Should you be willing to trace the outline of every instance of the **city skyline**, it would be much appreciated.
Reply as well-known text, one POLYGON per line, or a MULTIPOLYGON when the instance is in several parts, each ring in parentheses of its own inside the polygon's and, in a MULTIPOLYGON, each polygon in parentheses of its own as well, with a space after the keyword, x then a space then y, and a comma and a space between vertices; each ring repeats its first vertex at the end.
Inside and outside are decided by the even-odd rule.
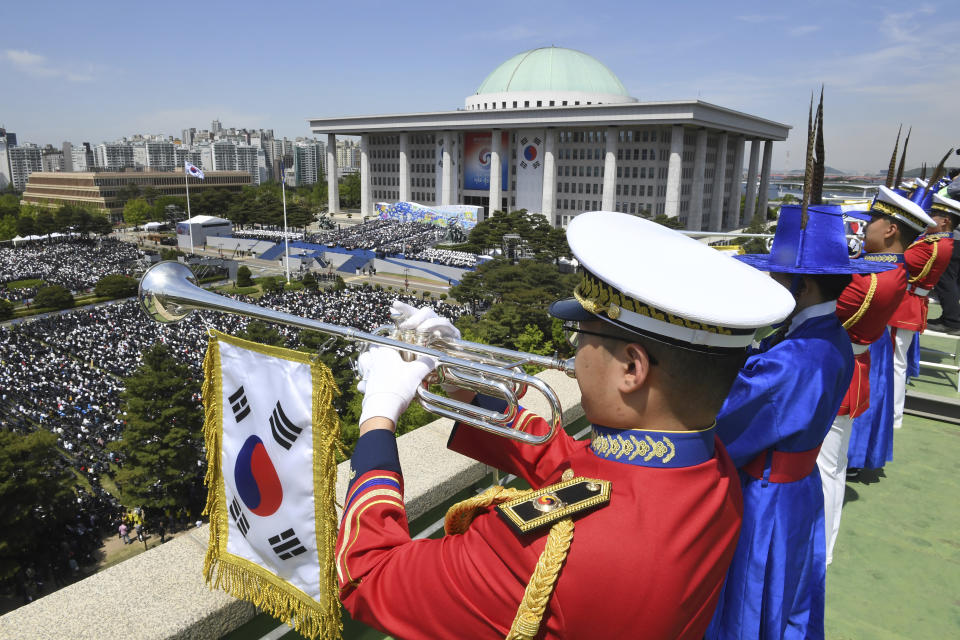
POLYGON ((215 118, 228 127, 273 129, 277 138, 310 137, 309 117, 459 109, 492 69, 512 55, 533 47, 554 45, 583 50, 607 65, 640 101, 699 99, 794 126, 787 141, 776 146, 773 167, 786 170, 801 168, 809 93, 826 84, 825 124, 827 164, 847 172, 875 172, 887 163, 899 123, 913 127, 907 166, 934 162, 953 144, 950 106, 960 90, 960 73, 947 64, 960 46, 952 41, 960 22, 951 19, 947 3, 929 3, 906 11, 893 3, 838 2, 774 8, 754 2, 722 7, 697 1, 668 11, 612 2, 583 17, 581 4, 555 3, 548 9, 494 2, 490 13, 502 20, 477 20, 476 8, 436 4, 316 7, 296 2, 281 13, 260 11, 253 3, 207 3, 203 14, 156 15, 145 7, 94 3, 95 7, 57 6, 55 20, 37 5, 9 7, 8 35, 0 51, 0 80, 6 88, 0 125, 16 133, 21 143, 104 142, 139 133, 179 136, 182 128, 206 128, 215 118))

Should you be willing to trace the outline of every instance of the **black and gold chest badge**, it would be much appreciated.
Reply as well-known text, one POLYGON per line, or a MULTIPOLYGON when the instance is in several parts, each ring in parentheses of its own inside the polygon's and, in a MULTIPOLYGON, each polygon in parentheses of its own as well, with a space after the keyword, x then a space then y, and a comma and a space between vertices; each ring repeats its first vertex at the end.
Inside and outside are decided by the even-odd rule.
POLYGON ((579 477, 575 477, 556 484, 547 486, 521 497, 499 504, 496 508, 501 517, 518 533, 526 534, 551 524, 567 517, 580 515, 610 503, 611 481, 579 477))

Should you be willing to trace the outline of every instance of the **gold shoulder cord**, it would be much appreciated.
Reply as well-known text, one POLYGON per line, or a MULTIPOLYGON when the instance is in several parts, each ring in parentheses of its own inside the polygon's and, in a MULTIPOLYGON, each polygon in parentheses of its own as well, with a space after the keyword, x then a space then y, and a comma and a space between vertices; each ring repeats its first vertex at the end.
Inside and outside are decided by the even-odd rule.
POLYGON ((859 321, 866 312, 869 307, 876 290, 878 280, 878 276, 875 274, 870 274, 870 283, 868 291, 861 305, 856 312, 843 323, 843 328, 848 329, 859 321))
MULTIPOLYGON (((572 518, 568 517, 555 523, 550 530, 545 548, 541 554, 525 592, 506 640, 531 640, 536 636, 556 581, 572 542, 574 526, 572 518)), ((455 504, 448 511, 445 518, 445 531, 448 535, 465 532, 478 513, 487 507, 530 494, 533 490, 522 490, 494 486, 483 493, 455 504)))

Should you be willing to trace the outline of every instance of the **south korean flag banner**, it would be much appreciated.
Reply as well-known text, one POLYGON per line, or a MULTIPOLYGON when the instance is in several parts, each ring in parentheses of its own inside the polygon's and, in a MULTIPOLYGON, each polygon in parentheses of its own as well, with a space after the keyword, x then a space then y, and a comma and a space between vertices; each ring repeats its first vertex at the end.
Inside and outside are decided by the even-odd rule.
POLYGON ((332 408, 332 398, 337 392, 330 370, 310 354, 257 344, 212 331, 204 364, 205 435, 208 460, 206 512, 210 514, 210 541, 205 560, 206 583, 250 602, 288 624, 306 637, 339 638, 341 627, 334 558, 337 526, 334 498, 336 475, 335 451, 339 443, 339 420, 332 408))

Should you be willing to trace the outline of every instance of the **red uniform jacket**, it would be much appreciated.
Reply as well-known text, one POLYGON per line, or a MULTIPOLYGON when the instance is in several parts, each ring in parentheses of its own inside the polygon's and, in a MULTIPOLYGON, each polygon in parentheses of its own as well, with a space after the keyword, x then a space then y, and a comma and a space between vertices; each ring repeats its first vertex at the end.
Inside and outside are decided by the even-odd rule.
POLYGON ((882 336, 893 315, 900 305, 907 289, 907 270, 902 266, 905 258, 902 254, 883 253, 864 256, 868 260, 900 263, 902 267, 875 274, 854 275, 850 285, 843 291, 837 301, 837 315, 848 332, 856 354, 854 375, 838 414, 857 417, 869 408, 870 390, 869 386, 870 354, 867 347, 882 336))
POLYGON ((926 328, 929 292, 934 288, 950 262, 953 246, 953 239, 949 233, 935 233, 922 236, 907 248, 904 254, 905 261, 910 275, 907 293, 888 324, 892 327, 921 332, 926 328))
MULTIPOLYGON (((593 447, 602 446, 602 456, 586 441, 576 441, 562 431, 546 445, 531 447, 460 424, 450 439, 450 448, 525 479, 535 488, 559 482, 564 469, 572 468, 576 475, 612 481, 610 503, 576 518, 572 543, 543 619, 538 638, 599 638, 701 639, 713 614, 737 540, 743 508, 738 474, 712 429, 703 433, 709 446, 701 464, 669 468, 665 459, 681 455, 683 447, 677 432, 621 431, 630 446, 613 445, 616 436, 595 436, 593 447)), ((525 535, 514 532, 492 507, 478 516, 466 533, 433 540, 411 541, 403 503, 401 474, 374 470, 359 475, 350 489, 337 545, 337 564, 342 603, 353 617, 399 638, 505 638, 546 541, 549 526, 525 535)), ((523 410, 514 423, 527 432, 546 433, 547 422, 523 410)))

